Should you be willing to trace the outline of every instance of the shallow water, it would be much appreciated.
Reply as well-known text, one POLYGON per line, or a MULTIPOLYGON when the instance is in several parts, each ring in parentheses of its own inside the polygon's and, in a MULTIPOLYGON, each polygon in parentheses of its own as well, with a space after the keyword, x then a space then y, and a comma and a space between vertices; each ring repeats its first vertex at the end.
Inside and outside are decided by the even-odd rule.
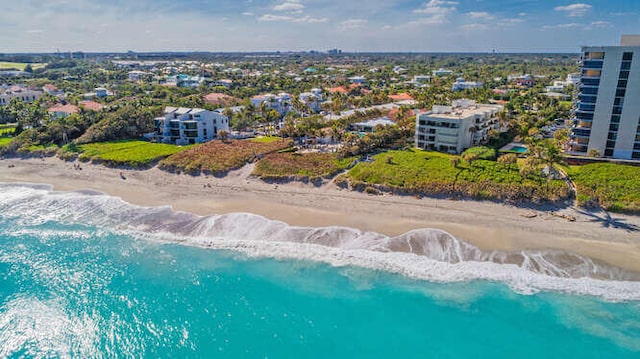
POLYGON ((84 193, 55 193, 44 187, 5 186, 0 189, 0 357, 111 357, 115 356, 236 357, 540 357, 632 358, 640 356, 640 301, 608 302, 635 297, 637 286, 626 273, 591 263, 611 280, 582 279, 575 257, 556 253, 553 267, 562 269, 545 273, 525 265, 501 264, 492 257, 508 254, 483 254, 464 242, 454 241, 442 231, 429 232, 396 239, 347 229, 300 229, 248 215, 202 218, 169 210, 134 207, 111 197, 84 193), (419 281, 409 277, 425 277, 421 271, 438 273, 419 281), (234 248, 230 251, 201 247, 234 248), (251 232, 251 238, 236 238, 251 232), (232 228, 235 221, 244 228, 232 228), (247 222, 255 228, 247 232, 247 222), (378 268, 406 274, 402 276, 378 268))

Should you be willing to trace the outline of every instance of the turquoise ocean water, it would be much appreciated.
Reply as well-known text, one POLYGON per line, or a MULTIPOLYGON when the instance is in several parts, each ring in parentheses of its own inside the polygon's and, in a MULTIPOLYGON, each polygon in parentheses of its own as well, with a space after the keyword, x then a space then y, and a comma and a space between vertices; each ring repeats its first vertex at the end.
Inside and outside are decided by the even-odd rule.
MULTIPOLYGON (((604 267, 613 279, 604 281, 575 278, 559 278, 556 272, 522 275, 509 264, 492 264, 483 269, 472 263, 460 271, 463 261, 448 252, 439 258, 447 273, 456 272, 463 277, 436 276, 417 281, 419 268, 437 271, 439 265, 404 267, 387 263, 378 267, 379 256, 370 256, 354 265, 348 260, 331 260, 347 253, 345 258, 362 258, 367 251, 393 257, 388 248, 402 248, 396 243, 387 244, 385 251, 370 245, 381 238, 359 232, 357 239, 370 247, 357 247, 350 231, 334 229, 310 236, 305 230, 260 229, 273 223, 250 216, 205 219, 164 209, 144 209, 126 204, 114 198, 88 193, 55 193, 46 188, 0 184, 0 357, 127 357, 334 358, 346 357, 399 358, 640 358, 640 302, 636 298, 638 286, 623 274, 604 267), (263 227, 253 229, 260 236, 275 235, 265 247, 238 241, 231 251, 212 244, 236 236, 232 222, 263 227), (296 257, 294 248, 307 252, 319 247, 310 238, 340 250, 296 257), (554 290, 545 289, 541 282, 545 276, 554 290), (503 277, 487 275, 483 272, 504 271, 503 277), (276 237, 292 236, 285 244, 276 237), (294 242, 301 235, 307 244, 294 242), (172 224, 156 230, 160 223, 172 224)), ((413 254, 398 259, 418 262, 432 260, 413 254)))

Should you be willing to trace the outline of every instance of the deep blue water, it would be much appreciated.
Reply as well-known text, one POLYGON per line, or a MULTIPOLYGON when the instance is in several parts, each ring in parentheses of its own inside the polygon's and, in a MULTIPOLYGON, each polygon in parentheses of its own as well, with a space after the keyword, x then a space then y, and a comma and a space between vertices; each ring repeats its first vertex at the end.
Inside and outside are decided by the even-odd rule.
POLYGON ((640 358, 640 306, 639 302, 609 303, 596 298, 549 292, 527 295, 517 294, 503 283, 483 281, 436 283, 410 280, 398 275, 351 267, 337 267, 305 261, 248 258, 241 254, 159 242, 82 224, 51 221, 29 223, 15 217, 7 218, 0 214, 0 357, 124 357, 335 358, 348 357, 401 358, 640 358))

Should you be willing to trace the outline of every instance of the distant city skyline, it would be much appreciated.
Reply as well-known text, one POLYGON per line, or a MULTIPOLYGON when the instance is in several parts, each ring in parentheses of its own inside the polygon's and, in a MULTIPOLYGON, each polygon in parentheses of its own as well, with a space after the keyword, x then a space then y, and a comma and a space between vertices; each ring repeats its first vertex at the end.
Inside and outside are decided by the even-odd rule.
POLYGON ((420 1, 398 0, 341 1, 333 0, 218 0, 114 0, 109 3, 84 0, 31 0, 6 4, 0 16, 0 52, 51 52, 83 51, 90 52, 201 51, 226 52, 327 50, 335 47, 351 52, 579 52, 581 45, 617 45, 621 34, 640 33, 640 3, 636 0, 587 0, 583 2, 554 0, 434 0, 420 1))

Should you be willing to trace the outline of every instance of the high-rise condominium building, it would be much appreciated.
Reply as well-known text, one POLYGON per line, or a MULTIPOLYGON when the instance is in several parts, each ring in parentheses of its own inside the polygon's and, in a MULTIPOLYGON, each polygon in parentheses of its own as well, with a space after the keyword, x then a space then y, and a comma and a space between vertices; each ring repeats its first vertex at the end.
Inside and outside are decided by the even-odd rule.
POLYGON ((571 133, 570 151, 576 154, 592 155, 596 153, 601 156, 620 159, 640 159, 640 35, 623 35, 620 46, 590 46, 582 48, 581 66, 581 79, 578 86, 575 110, 575 127, 571 133))

